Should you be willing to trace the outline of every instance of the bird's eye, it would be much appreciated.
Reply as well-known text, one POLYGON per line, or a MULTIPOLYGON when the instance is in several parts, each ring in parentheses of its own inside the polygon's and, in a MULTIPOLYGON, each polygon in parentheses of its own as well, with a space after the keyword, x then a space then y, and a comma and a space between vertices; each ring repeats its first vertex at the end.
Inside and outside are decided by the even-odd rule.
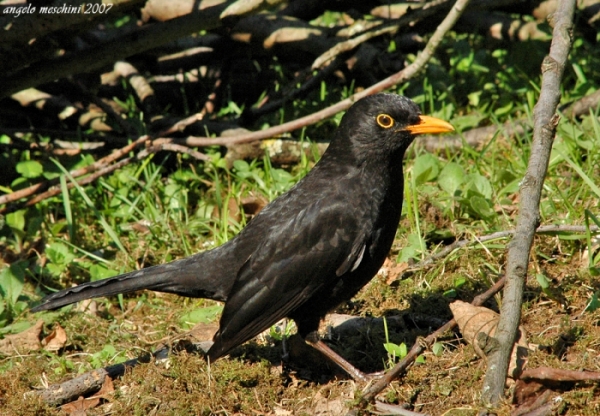
POLYGON ((394 119, 390 116, 386 114, 380 114, 376 117, 376 121, 379 126, 383 128, 387 129, 391 128, 394 124, 394 119))

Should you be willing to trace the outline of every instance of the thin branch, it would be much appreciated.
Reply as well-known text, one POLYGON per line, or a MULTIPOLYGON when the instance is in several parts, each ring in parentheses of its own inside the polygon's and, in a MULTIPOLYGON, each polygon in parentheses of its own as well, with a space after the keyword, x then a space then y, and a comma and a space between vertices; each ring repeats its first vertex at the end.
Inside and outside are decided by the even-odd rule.
MULTIPOLYGON (((405 372, 418 356, 422 353, 446 332, 454 328, 457 324, 455 319, 452 319, 420 342, 416 342, 406 356, 401 360, 388 372, 378 381, 364 390, 363 395, 360 399, 357 406, 363 408, 367 406, 375 397, 395 379, 405 372)), ((474 298, 471 304, 475 306, 481 306, 489 299, 501 290, 505 281, 505 277, 502 277, 491 287, 488 290, 474 298)))
POLYGON ((520 319, 524 284, 526 279, 530 253, 536 228, 539 223, 539 205, 544 179, 547 169, 556 127, 559 119, 556 112, 560 98, 560 85, 570 49, 575 5, 575 0, 566 0, 559 3, 554 18, 555 24, 550 52, 542 63, 542 86, 539 99, 534 109, 534 134, 530 158, 526 174, 522 182, 520 193, 520 211, 514 237, 509 246, 506 271, 507 279, 496 336, 499 347, 488 356, 488 366, 482 392, 483 403, 495 405, 502 399, 503 395, 510 353, 513 347, 520 319))
MULTIPOLYGON (((146 148, 133 157, 129 157, 120 161, 103 167, 95 171, 91 174, 81 179, 76 181, 77 185, 86 185, 93 182, 97 179, 125 166, 135 160, 142 160, 150 154, 162 151, 169 151, 188 154, 198 160, 207 161, 210 159, 207 155, 184 146, 166 142, 163 141, 166 139, 156 139, 161 141, 146 148)), ((63 191, 60 186, 55 186, 39 194, 24 203, 24 207, 32 206, 43 200, 59 194, 63 191)), ((0 213, 9 212, 15 209, 14 207, 6 207, 0 210, 0 213)), ((67 182, 67 189, 72 189, 76 184, 72 182, 67 182)))
MULTIPOLYGON (((465 239, 457 241, 447 246, 411 267, 406 271, 413 271, 418 270, 433 264, 436 260, 445 257, 455 250, 471 245, 478 244, 494 240, 512 237, 515 233, 515 229, 496 232, 491 234, 478 237, 474 240, 470 239, 465 239)), ((534 231, 538 234, 551 234, 574 233, 584 233, 588 231, 592 233, 596 233, 600 232, 600 227, 594 225, 589 227, 589 230, 586 226, 568 225, 548 225, 541 226, 534 231)))
POLYGON ((35 86, 84 71, 88 72, 102 67, 108 64, 148 50, 186 35, 203 30, 211 30, 221 26, 220 15, 231 3, 223 1, 216 5, 199 10, 195 10, 188 14, 168 21, 146 25, 117 39, 110 40, 98 46, 92 47, 78 53, 71 53, 61 57, 36 63, 12 75, 0 78, 1 91, 0 98, 13 94, 25 88, 35 86))
MULTIPOLYGON (((142 136, 132 143, 89 165, 83 168, 77 169, 70 172, 71 176, 77 177, 94 172, 119 159, 149 139, 148 135, 142 136)), ((0 205, 10 203, 46 190, 51 187, 56 185, 61 181, 57 178, 55 179, 36 184, 20 190, 4 195, 0 196, 0 205)), ((7 207, 0 209, 0 215, 10 211, 7 207)))
POLYGON ((355 37, 342 42, 338 43, 317 58, 312 65, 312 69, 317 69, 330 62, 337 56, 343 53, 353 50, 361 44, 373 38, 386 34, 394 34, 403 27, 407 27, 416 22, 430 18, 436 14, 449 8, 450 0, 439 0, 426 3, 422 8, 414 10, 410 13, 397 19, 397 21, 380 25, 376 27, 371 31, 365 32, 355 37))
POLYGON ((214 138, 193 136, 183 139, 175 139, 174 142, 193 147, 220 145, 226 146, 271 138, 317 123, 347 109, 355 102, 362 98, 385 90, 414 77, 425 65, 432 56, 445 35, 452 27, 468 3, 468 0, 458 0, 443 22, 439 25, 422 52, 417 57, 414 62, 395 74, 333 105, 314 113, 283 124, 259 131, 235 136, 214 138))

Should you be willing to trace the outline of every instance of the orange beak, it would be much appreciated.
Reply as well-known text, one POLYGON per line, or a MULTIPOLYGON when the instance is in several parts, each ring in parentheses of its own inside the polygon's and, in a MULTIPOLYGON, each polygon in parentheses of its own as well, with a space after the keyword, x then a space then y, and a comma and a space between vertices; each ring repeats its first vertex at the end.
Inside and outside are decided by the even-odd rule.
POLYGON ((455 130, 452 125, 445 121, 434 117, 427 116, 421 115, 420 120, 418 124, 410 125, 406 127, 406 130, 410 132, 414 135, 423 134, 429 134, 450 132, 455 130))

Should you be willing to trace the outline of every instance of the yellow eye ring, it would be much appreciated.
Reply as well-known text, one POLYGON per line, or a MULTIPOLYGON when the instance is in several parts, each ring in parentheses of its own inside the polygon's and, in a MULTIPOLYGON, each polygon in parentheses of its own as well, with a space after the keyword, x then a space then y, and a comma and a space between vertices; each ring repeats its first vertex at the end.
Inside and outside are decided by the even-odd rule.
POLYGON ((384 113, 377 115, 376 120, 377 124, 381 127, 387 129, 391 128, 394 124, 395 122, 393 118, 387 114, 384 113))

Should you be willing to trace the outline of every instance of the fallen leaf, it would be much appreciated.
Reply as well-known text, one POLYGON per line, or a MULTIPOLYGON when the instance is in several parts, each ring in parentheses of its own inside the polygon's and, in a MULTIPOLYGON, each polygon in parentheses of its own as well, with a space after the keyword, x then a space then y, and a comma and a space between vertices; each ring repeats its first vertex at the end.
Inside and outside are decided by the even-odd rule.
POLYGON ((42 340, 41 344, 45 350, 50 351, 57 351, 61 349, 65 346, 67 340, 67 336, 65 331, 60 324, 56 323, 54 328, 52 332, 46 337, 42 340))
POLYGON ((86 416, 87 413, 86 410, 94 407, 98 405, 92 403, 96 401, 99 403, 99 399, 86 399, 81 396, 76 401, 65 404, 61 406, 61 410, 70 416, 86 416))
POLYGON ((189 332, 190 336, 194 342, 199 342, 203 341, 212 340, 215 334, 219 330, 219 325, 216 323, 208 323, 200 322, 193 327, 189 332))
POLYGON ((115 389, 114 388, 114 384, 112 378, 107 375, 105 378, 104 382, 100 390, 91 397, 95 397, 102 398, 106 400, 111 396, 115 389))
MULTIPOLYGON (((487 308, 479 306, 474 306, 468 303, 460 301, 456 301, 450 304, 450 308, 462 334, 465 341, 473 345, 476 352, 481 358, 486 358, 487 354, 482 348, 481 340, 487 337, 493 338, 496 331, 499 319, 499 315, 495 312, 487 308), (480 334, 484 334, 483 338, 480 334)), ((518 378, 525 366, 529 350, 524 328, 519 327, 519 333, 512 352, 507 375, 514 379, 518 378)))
POLYGON ((112 379, 108 376, 106 376, 103 384, 100 390, 92 396, 88 398, 85 398, 81 396, 75 401, 61 406, 61 408, 68 416, 86 416, 87 410, 96 407, 100 404, 101 399, 109 400, 108 398, 114 391, 114 385, 112 379))
POLYGON ((386 284, 390 285, 397 280, 400 275, 409 268, 409 264, 405 262, 397 263, 389 258, 386 258, 383 265, 378 272, 378 274, 386 279, 386 284))
POLYGON ((42 347, 39 339, 43 328, 43 320, 38 320, 35 325, 20 333, 6 336, 4 339, 0 340, 0 353, 7 356, 12 356, 38 350, 42 347))

